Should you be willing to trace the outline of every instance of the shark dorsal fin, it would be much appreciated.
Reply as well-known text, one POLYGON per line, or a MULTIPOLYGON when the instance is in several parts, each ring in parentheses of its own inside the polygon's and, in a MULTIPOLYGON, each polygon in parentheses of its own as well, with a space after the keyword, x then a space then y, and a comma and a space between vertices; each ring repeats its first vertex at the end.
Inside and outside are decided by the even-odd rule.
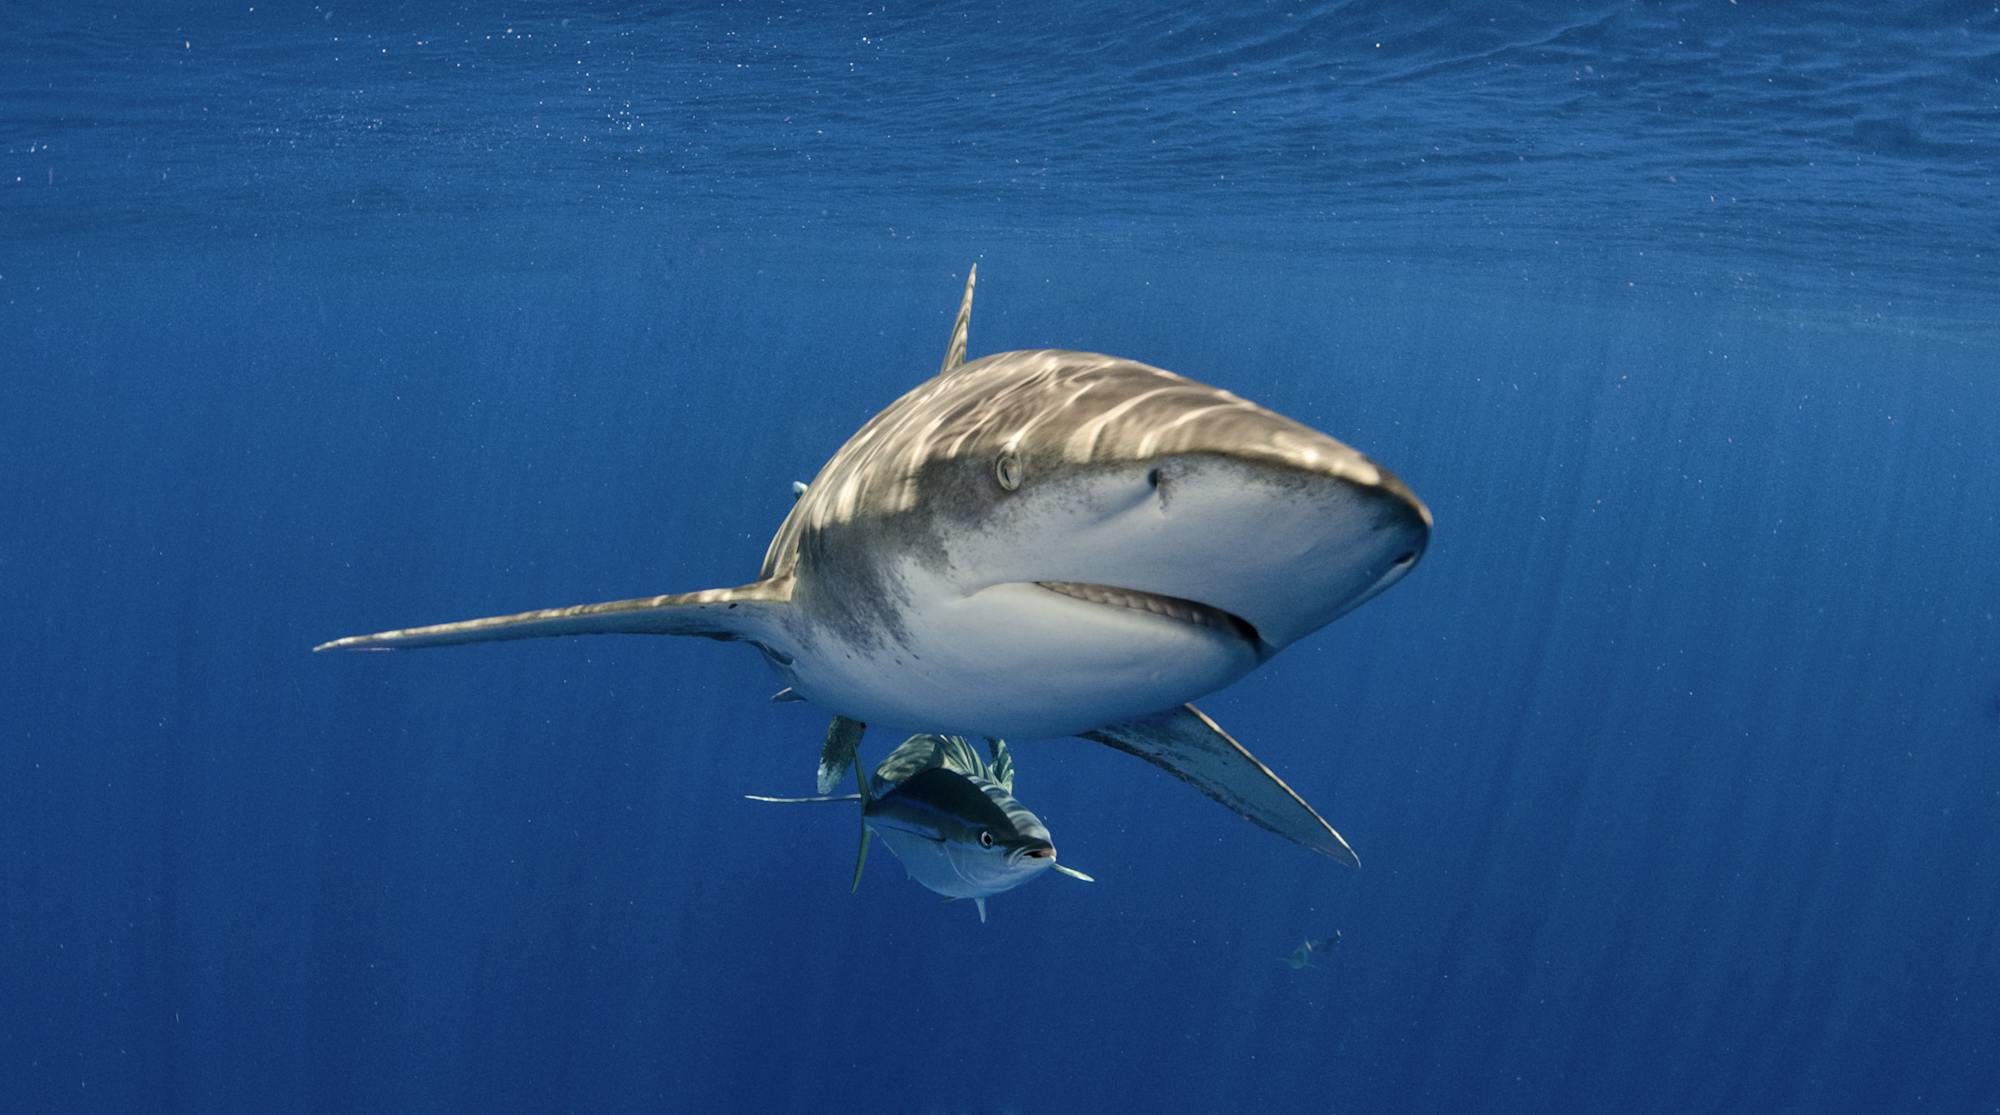
POLYGON ((964 364, 967 350, 970 315, 976 278, 976 263, 968 273, 960 307, 957 314, 947 351, 939 369, 939 375, 948 374, 964 364))

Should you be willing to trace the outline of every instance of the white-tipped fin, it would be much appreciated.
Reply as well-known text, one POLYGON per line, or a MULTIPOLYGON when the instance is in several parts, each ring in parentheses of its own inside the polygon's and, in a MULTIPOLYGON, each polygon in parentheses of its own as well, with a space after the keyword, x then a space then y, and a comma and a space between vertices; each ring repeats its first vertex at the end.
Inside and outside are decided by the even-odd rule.
MULTIPOLYGON (((1097 882, 1093 877, 1078 870, 1059 863, 1051 864, 1052 869, 1062 874, 1085 882, 1092 883, 1097 882)), ((763 800, 773 800, 771 799, 759 799, 763 800)))
MULTIPOLYGON (((816 787, 821 794, 829 793, 856 763, 859 745, 865 732, 864 723, 836 715, 831 722, 824 739, 817 774, 816 787)), ((860 775, 863 793, 867 792, 865 777, 860 775)))
POLYGON ((967 350, 970 316, 976 279, 976 263, 969 271, 947 351, 939 369, 939 375, 945 375, 964 364, 967 350))
POLYGON ((1341 835, 1279 777, 1191 704, 1160 716, 1083 733, 1083 737, 1112 746, 1163 768, 1256 825, 1355 868, 1359 859, 1341 835))
POLYGON ((547 609, 340 638, 317 646, 313 650, 390 650, 529 638, 613 633, 697 636, 722 640, 755 639, 769 624, 773 610, 789 603, 793 582, 787 577, 728 588, 547 609))

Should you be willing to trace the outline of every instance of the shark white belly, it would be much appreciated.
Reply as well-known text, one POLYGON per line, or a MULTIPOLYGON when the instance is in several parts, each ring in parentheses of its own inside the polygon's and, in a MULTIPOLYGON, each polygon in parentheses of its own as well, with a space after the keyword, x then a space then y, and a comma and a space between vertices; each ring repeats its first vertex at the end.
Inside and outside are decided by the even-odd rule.
MULTIPOLYGON (((1240 635, 1199 622, 1146 610, 1141 605, 1090 601, 1033 583, 1008 583, 960 594, 938 591, 938 604, 909 610, 892 640, 848 641, 835 630, 823 630, 810 642, 812 650, 778 669, 797 693, 863 722, 926 731, 1020 739, 1064 736, 1171 708, 1188 694, 1214 691, 1241 677, 1260 662, 1255 646, 1240 635)), ((908 572, 913 597, 941 589, 921 571, 908 572)))

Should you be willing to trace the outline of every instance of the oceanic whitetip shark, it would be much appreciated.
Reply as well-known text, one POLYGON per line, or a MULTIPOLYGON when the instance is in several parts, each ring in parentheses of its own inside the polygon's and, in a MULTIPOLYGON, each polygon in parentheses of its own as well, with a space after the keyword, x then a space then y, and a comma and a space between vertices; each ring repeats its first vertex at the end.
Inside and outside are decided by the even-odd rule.
POLYGON ((839 449, 796 500, 769 547, 758 579, 742 586, 535 611, 337 639, 316 649, 394 649, 533 637, 615 633, 688 635, 753 644, 793 691, 853 723, 1015 740, 1077 735, 1121 749, 1162 767, 1256 824, 1351 865, 1358 862, 1344 839, 1262 763, 1187 702, 1222 687, 1402 578, 1421 558, 1432 526, 1428 510, 1397 477, 1337 440, 1229 393, 1127 358, 1038 349, 965 360, 975 273, 970 274, 940 372, 879 412, 839 449))
POLYGON ((917 883, 950 899, 973 898, 983 924, 987 918, 986 899, 1021 885, 1050 869, 1087 882, 1092 877, 1060 863, 1047 826, 1013 796, 1014 768, 1005 741, 989 740, 990 765, 962 737, 921 734, 909 738, 880 763, 871 778, 856 770, 859 794, 786 798, 746 794, 750 800, 779 803, 860 802, 863 827, 851 889, 858 889, 872 837, 879 835, 917 883))

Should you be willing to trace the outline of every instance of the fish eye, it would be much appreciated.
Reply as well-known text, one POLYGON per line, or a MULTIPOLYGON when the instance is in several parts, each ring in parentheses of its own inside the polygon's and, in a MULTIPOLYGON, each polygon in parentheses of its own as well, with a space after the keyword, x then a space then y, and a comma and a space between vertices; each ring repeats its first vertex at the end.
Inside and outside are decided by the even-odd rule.
POLYGON ((995 463, 995 479, 1002 489, 1010 492, 1018 489, 1023 479, 1023 468, 1017 456, 1011 451, 1002 451, 995 463))
POLYGON ((983 830, 979 835, 979 842, 982 847, 990 848, 994 846, 995 839, 992 832, 983 830))

